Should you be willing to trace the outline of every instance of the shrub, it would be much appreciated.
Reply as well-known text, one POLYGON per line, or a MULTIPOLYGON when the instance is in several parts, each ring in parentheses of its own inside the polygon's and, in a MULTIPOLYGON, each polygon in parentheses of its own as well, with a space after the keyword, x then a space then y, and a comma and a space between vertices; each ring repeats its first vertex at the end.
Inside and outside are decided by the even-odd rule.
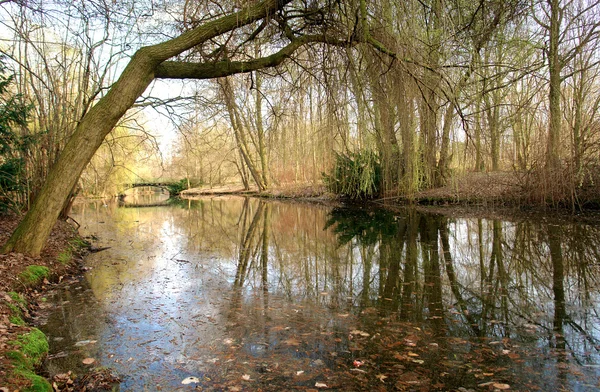
POLYGON ((331 174, 323 174, 323 179, 326 186, 329 191, 343 197, 347 197, 353 199, 367 199, 377 197, 380 192, 380 186, 382 174, 382 169, 377 154, 370 151, 345 154, 336 154, 335 164, 331 174))

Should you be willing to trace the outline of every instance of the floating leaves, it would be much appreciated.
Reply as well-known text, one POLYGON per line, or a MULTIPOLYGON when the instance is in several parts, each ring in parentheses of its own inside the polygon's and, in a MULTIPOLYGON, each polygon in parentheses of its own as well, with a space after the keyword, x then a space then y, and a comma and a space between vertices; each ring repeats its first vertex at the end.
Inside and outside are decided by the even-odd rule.
POLYGON ((493 382, 488 382, 477 385, 480 387, 487 387, 491 386, 496 389, 499 390, 507 390, 511 388, 509 384, 495 382, 491 381, 493 382))
POLYGON ((86 365, 90 365, 94 363, 95 363, 96 360, 93 358, 86 358, 82 360, 82 363, 86 365))
POLYGON ((181 381, 181 385, 182 384, 186 385, 194 383, 199 383, 200 381, 200 379, 196 377, 190 376, 181 381))
POLYGON ((285 343, 283 344, 290 346, 300 346, 301 342, 298 340, 292 337, 282 342, 285 343))
POLYGON ((369 337, 370 335, 369 333, 359 330, 352 330, 350 333, 350 337, 355 336, 365 337, 369 337))
POLYGON ((98 341, 94 340, 83 340, 75 343, 75 346, 79 347, 89 345, 94 344, 98 341))

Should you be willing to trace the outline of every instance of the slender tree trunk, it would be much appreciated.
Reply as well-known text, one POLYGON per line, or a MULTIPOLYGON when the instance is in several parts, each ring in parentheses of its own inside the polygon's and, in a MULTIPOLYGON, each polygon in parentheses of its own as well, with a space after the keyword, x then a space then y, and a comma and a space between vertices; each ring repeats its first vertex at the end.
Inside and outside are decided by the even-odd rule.
POLYGON ((228 110, 231 123, 234 132, 237 145, 244 164, 249 171, 259 191, 263 191, 264 187, 262 177, 252 159, 248 142, 246 136, 245 126, 241 118, 241 114, 234 97, 230 79, 226 77, 222 79, 219 83, 224 94, 225 102, 228 110))
POLYGON ((550 31, 548 55, 549 59, 549 76, 550 80, 549 97, 549 129, 547 141, 546 158, 546 165, 548 169, 555 169, 559 167, 560 163, 560 155, 559 148, 562 123, 561 102, 561 78, 562 64, 559 53, 560 28, 561 18, 560 0, 549 0, 550 8, 550 31))
POLYGON ((269 186, 269 180, 268 159, 266 150, 265 139, 262 111, 262 93, 261 89, 262 85, 262 80, 261 76, 258 72, 255 73, 256 93, 256 122, 258 145, 258 151, 261 165, 262 185, 266 190, 269 186))
POLYGON ((450 132, 455 114, 455 108, 453 103, 449 103, 449 105, 446 109, 444 116, 444 120, 442 132, 442 141, 440 149, 440 157, 438 161, 437 170, 436 181, 435 185, 440 187, 445 185, 450 173, 450 132))

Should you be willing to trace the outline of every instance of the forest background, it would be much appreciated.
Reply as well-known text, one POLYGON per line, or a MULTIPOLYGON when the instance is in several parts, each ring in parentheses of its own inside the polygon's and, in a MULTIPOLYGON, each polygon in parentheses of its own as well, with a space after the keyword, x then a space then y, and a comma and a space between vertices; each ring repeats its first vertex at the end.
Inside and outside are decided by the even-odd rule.
MULTIPOLYGON (((318 42, 298 48, 278 65, 221 78, 175 80, 168 77, 155 80, 106 139, 82 174, 72 195, 115 196, 132 182, 181 181, 184 187, 237 183, 263 191, 292 184, 325 185, 330 191, 355 198, 414 199, 427 190, 442 187, 481 187, 480 173, 486 173, 485 188, 507 188, 506 198, 528 204, 581 208, 598 206, 600 126, 599 57, 600 6, 597 1, 577 0, 510 1, 482 0, 474 2, 441 0, 413 1, 293 1, 287 7, 285 29, 277 19, 258 22, 245 31, 220 35, 186 56, 243 61, 267 57, 285 48, 285 35, 307 36, 315 32, 337 39, 333 42, 318 42)), ((245 7, 239 2, 153 0, 112 2, 101 0, 71 1, 0 1, 2 63, 0 141, 0 191, 4 208, 25 212, 81 119, 115 82, 137 48, 174 38, 186 30, 245 7)))

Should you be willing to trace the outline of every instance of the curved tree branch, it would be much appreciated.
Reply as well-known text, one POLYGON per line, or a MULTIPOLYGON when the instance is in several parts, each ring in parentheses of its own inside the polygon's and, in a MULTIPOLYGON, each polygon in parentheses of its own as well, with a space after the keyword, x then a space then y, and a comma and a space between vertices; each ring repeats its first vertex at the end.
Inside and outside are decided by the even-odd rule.
POLYGON ((301 47, 308 44, 319 43, 325 43, 329 45, 340 46, 350 46, 355 43, 336 39, 322 35, 307 35, 295 39, 280 50, 268 56, 247 61, 222 61, 207 63, 196 63, 188 62, 166 61, 160 64, 156 69, 154 74, 155 78, 170 79, 208 79, 227 76, 240 73, 246 73, 266 68, 279 66, 282 63, 301 47))

